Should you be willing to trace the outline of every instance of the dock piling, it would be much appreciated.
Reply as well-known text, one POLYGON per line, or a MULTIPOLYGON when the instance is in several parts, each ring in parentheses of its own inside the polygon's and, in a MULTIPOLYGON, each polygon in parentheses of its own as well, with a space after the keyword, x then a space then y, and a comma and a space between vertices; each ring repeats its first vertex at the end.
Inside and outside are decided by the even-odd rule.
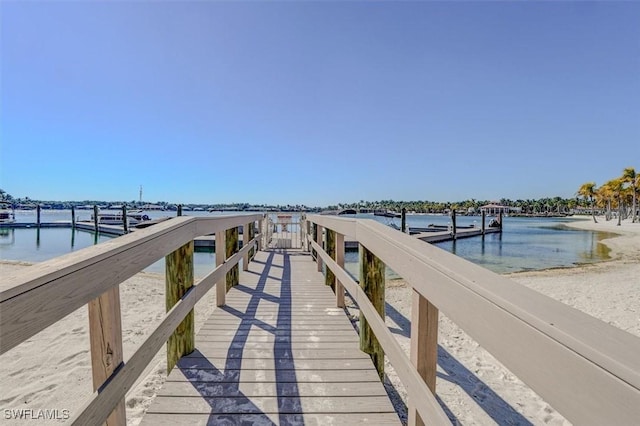
POLYGON ((41 206, 39 203, 36 208, 37 216, 37 227, 39 228, 41 224, 41 206))
POLYGON ((126 205, 125 204, 122 207, 122 214, 123 228, 124 234, 127 234, 128 232, 127 210, 126 205))
POLYGON ((71 219, 72 229, 75 229, 76 225, 75 208, 75 206, 71 206, 71 219))
POLYGON ((93 207, 94 215, 93 213, 94 224, 94 228, 96 237, 99 231, 98 220, 98 207, 99 206, 95 205, 93 207))
POLYGON ((482 235, 484 239, 485 231, 486 211, 484 210, 482 210, 482 226, 481 224, 482 234, 482 235))
POLYGON ((452 225, 452 236, 453 240, 456 240, 457 234, 456 215, 456 209, 452 209, 451 213, 452 225))
POLYGON ((401 211, 401 232, 405 233, 406 231, 406 208, 403 207, 401 211))
MULTIPOLYGON (((374 306, 381 318, 385 318, 385 264, 376 256, 361 244, 359 246, 360 274, 360 286, 374 306)), ((368 324, 368 322, 361 310, 360 315, 360 349, 364 352, 370 355, 381 380, 384 378, 384 352, 381 345, 368 324)))

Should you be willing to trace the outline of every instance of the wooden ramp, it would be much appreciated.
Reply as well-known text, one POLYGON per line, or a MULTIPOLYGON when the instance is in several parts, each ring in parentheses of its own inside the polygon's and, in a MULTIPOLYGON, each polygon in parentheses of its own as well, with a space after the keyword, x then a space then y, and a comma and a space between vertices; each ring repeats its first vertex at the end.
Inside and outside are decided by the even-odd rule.
POLYGON ((216 309, 196 336, 196 351, 182 358, 170 374, 142 421, 142 425, 254 425, 302 425, 401 424, 380 381, 369 356, 360 351, 358 336, 342 309, 335 308, 335 296, 309 255, 298 250, 259 252, 247 271, 240 274, 240 284, 229 291, 226 306, 216 309))

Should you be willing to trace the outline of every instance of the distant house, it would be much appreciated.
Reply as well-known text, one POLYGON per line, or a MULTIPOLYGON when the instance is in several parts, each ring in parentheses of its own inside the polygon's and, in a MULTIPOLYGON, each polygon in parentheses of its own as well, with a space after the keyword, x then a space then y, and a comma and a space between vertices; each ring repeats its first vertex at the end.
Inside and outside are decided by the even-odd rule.
POLYGON ((488 204, 481 207, 479 211, 483 212, 488 215, 496 215, 496 216, 501 214, 506 215, 511 211, 511 207, 497 204, 488 204))

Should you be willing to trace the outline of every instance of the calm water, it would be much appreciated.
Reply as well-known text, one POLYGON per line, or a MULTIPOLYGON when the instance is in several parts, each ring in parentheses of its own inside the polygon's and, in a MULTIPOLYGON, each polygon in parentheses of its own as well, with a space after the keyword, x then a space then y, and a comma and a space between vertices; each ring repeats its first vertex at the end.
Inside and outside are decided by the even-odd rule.
MULTIPOLYGON (((34 262, 44 261, 68 253, 77 251, 81 249, 114 238, 101 234, 96 239, 95 233, 77 230, 73 231, 69 228, 42 228, 38 230, 34 227, 23 229, 0 229, 0 260, 16 260, 34 262)), ((215 268, 215 253, 208 251, 197 251, 194 255, 194 272, 197 277, 202 277, 215 268)), ((41 222, 71 221, 71 211, 49 210, 42 210, 41 217, 41 222)), ((36 211, 16 211, 16 222, 30 223, 36 221, 36 211)), ((144 271, 164 274, 165 266, 164 258, 148 267, 144 271)), ((152 218, 175 216, 175 212, 157 211, 146 212, 152 218)), ((76 217, 80 220, 91 220, 92 211, 86 210, 76 210, 76 217)), ((184 212, 188 215, 197 216, 209 216, 222 215, 218 212, 211 213, 203 212, 184 212)), ((116 212, 107 209, 106 213, 116 212)))
MULTIPOLYGON (((439 247, 496 272, 501 273, 562 267, 608 259, 608 249, 600 241, 612 234, 588 231, 574 230, 565 226, 572 219, 536 218, 515 218, 507 217, 505 221, 503 234, 489 234, 484 239, 477 237, 435 244, 439 247)), ((0 229, 0 259, 30 261, 43 261, 105 241, 111 237, 99 235, 97 241, 93 233, 79 230, 48 228, 30 229, 0 229)), ((215 253, 203 251, 194 253, 195 276, 203 276, 215 267, 215 253)), ((449 216, 435 215, 407 215, 408 226, 426 227, 430 224, 449 224, 449 216)), ((51 222, 70 219, 70 211, 42 211, 42 222, 51 222)), ((347 270, 354 276, 358 273, 358 252, 346 252, 347 270)), ((481 217, 457 217, 457 223, 462 226, 473 224, 480 227, 481 217)), ((35 222, 35 212, 16 212, 16 221, 21 222, 35 222)), ((364 214, 355 217, 374 219, 386 224, 393 222, 399 226, 400 220, 364 214)), ((164 273, 164 259, 145 269, 150 272, 164 273)), ((82 220, 89 220, 92 212, 79 210, 75 213, 82 220)), ((147 212, 151 217, 174 216, 173 212, 147 212)), ((199 216, 221 215, 219 213, 195 212, 184 212, 188 215, 199 216)))

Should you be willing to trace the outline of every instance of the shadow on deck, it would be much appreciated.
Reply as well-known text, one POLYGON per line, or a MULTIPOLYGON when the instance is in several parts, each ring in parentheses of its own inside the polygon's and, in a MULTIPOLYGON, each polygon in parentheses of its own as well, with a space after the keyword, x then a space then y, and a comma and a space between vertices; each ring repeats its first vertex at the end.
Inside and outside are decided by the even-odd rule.
POLYGON ((216 309, 196 336, 196 350, 179 361, 143 419, 142 425, 183 424, 250 424, 279 425, 375 423, 380 424, 399 424, 399 420, 368 356, 359 350, 358 337, 342 309, 335 308, 335 297, 308 255, 299 251, 279 250, 259 253, 249 270, 240 274, 240 283, 227 293, 226 306, 216 309))

